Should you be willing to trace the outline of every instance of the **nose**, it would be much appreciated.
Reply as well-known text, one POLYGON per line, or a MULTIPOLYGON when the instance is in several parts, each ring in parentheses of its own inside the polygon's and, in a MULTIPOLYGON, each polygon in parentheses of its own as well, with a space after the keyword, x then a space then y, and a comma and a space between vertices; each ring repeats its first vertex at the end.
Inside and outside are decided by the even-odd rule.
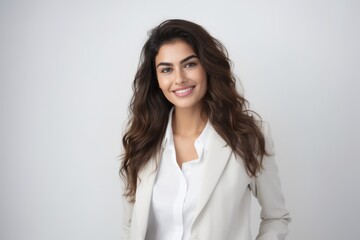
POLYGON ((182 69, 181 69, 177 71, 175 82, 176 85, 180 85, 186 82, 187 82, 187 80, 186 75, 182 69))

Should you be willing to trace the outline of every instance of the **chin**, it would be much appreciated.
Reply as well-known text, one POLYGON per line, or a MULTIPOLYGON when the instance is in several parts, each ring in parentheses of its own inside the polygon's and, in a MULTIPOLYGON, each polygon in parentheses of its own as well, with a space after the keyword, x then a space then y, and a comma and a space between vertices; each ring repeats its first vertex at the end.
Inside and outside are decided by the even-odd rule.
POLYGON ((203 105, 198 102, 194 102, 190 103, 190 102, 188 103, 173 103, 174 107, 176 108, 183 109, 187 109, 198 108, 203 105))

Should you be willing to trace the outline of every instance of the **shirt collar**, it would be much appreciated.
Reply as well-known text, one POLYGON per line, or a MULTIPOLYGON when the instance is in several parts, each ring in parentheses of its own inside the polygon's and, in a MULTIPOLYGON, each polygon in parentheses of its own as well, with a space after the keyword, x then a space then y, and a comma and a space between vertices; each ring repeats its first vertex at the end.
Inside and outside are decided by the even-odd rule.
POLYGON ((172 117, 174 109, 174 107, 170 110, 169 115, 167 126, 165 137, 166 146, 172 146, 173 144, 173 140, 172 123, 172 117))

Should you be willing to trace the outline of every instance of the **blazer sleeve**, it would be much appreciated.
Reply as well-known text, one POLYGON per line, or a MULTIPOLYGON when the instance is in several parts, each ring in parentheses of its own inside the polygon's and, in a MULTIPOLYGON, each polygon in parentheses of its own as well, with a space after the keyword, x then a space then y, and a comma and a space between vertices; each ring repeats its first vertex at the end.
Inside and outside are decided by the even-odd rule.
MULTIPOLYGON (((127 198, 128 197, 122 196, 121 201, 122 216, 121 217, 121 240, 130 240, 131 221, 132 219, 133 206, 134 204, 129 202, 127 198)), ((124 192, 124 184, 125 186, 123 179, 122 180, 122 189, 124 192)))
POLYGON ((274 146, 270 131, 269 125, 264 122, 262 127, 266 143, 266 149, 270 156, 264 156, 263 161, 263 169, 253 180, 250 186, 254 196, 256 197, 261 207, 261 212, 260 216, 262 220, 260 226, 259 233, 256 240, 284 240, 288 233, 288 224, 291 220, 289 213, 285 206, 285 201, 281 190, 281 186, 277 166, 275 162, 275 157, 274 146))

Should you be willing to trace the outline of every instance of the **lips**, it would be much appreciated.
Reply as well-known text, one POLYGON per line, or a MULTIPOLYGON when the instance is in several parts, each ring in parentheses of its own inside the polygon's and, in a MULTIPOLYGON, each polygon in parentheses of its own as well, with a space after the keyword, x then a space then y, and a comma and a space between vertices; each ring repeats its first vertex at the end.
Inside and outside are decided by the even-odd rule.
POLYGON ((179 97, 183 97, 188 95, 192 93, 195 86, 189 86, 191 87, 186 87, 178 89, 177 89, 174 91, 173 91, 175 95, 179 97))

